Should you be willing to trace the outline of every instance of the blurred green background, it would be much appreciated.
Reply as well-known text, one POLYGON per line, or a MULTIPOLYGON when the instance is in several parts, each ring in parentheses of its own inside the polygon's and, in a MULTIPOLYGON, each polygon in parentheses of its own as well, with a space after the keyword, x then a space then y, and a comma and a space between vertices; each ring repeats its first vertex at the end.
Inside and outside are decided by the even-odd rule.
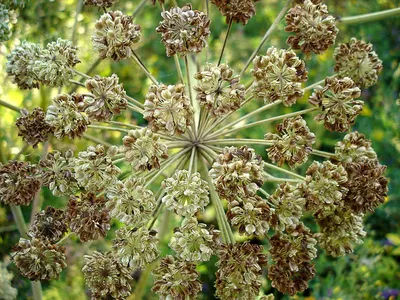
MULTIPOLYGON (((357 247, 353 254, 337 259, 330 258, 320 251, 316 264, 317 275, 310 283, 310 288, 295 299, 395 299, 400 292, 400 195, 397 191, 400 187, 400 112, 396 103, 400 90, 400 17, 386 20, 358 25, 339 26, 340 31, 336 43, 347 42, 352 36, 370 42, 383 62, 384 69, 376 86, 363 90, 364 110, 352 128, 365 134, 371 140, 382 164, 388 165, 389 193, 386 203, 365 219, 367 235, 363 245, 357 247)), ((38 106, 46 109, 57 90, 44 87, 31 91, 20 91, 6 78, 5 71, 6 55, 23 40, 45 45, 59 37, 70 40, 76 18, 76 44, 79 48, 78 54, 82 62, 76 69, 85 72, 92 68, 89 75, 108 76, 116 72, 130 96, 142 101, 149 85, 148 79, 132 62, 126 61, 115 63, 104 61, 98 62, 90 40, 96 19, 103 13, 94 7, 84 7, 80 14, 76 14, 77 0, 36 0, 27 2, 25 8, 17 10, 18 22, 13 27, 13 34, 10 41, 0 45, 0 99, 30 110, 38 106)), ((83 254, 96 250, 108 250, 114 230, 119 224, 115 224, 105 240, 83 244, 73 240, 67 243, 68 266, 58 281, 43 283, 44 300, 68 299, 89 299, 81 272, 83 254)), ((238 73, 279 11, 284 1, 274 0, 264 0, 257 4, 257 15, 244 27, 234 23, 224 58, 238 73)), ((167 58, 155 28, 160 20, 160 8, 147 3, 134 21, 142 26, 142 39, 137 52, 155 77, 165 84, 176 84, 177 76, 173 58, 167 58)), ((0 157, 5 161, 10 160, 23 149, 24 145, 14 125, 17 113, 0 106, 0 157)), ((347 16, 400 7, 400 0, 382 0, 354 1, 330 0, 325 2, 333 16, 347 16)), ((210 4, 211 26, 210 48, 198 56, 198 62, 204 62, 207 54, 210 61, 215 62, 219 56, 227 26, 216 8, 210 4)), ((0 206, 0 260, 9 261, 10 249, 20 238, 8 207, 0 206)), ((78 152, 93 143, 83 139, 73 141, 66 140, 53 140, 45 147, 25 149, 21 158, 35 162, 47 151, 71 149, 78 152)), ((309 72, 309 84, 316 82, 333 73, 333 46, 325 53, 305 61, 309 72)), ((317 137, 316 148, 332 152, 335 143, 343 138, 344 133, 331 133, 309 118, 308 125, 317 137)), ((216 258, 199 268, 204 283, 202 299, 213 299, 216 258)), ((10 264, 7 269, 15 275, 12 283, 18 290, 18 299, 28 299, 31 295, 29 282, 19 275, 14 265, 10 264)), ((260 119, 308 107, 307 95, 292 108, 278 107, 267 111, 251 120, 260 119)), ((284 20, 260 53, 264 53, 269 46, 284 48, 288 34, 284 32, 284 20)), ((260 139, 268 131, 273 131, 276 124, 270 124, 239 132, 237 136, 260 139)), ((65 207, 67 198, 56 198, 46 189, 42 189, 40 196, 44 206, 65 207)), ((116 132, 102 132, 90 129, 89 133, 117 145, 121 144, 121 134, 116 132)), ((128 1, 119 0, 114 8, 131 15, 139 5, 139 0, 128 1)), ((118 117, 118 121, 145 124, 139 115, 127 112, 118 117)), ((189 2, 197 9, 205 10, 204 0, 178 1, 179 6, 189 2)), ((241 114, 252 111, 262 105, 261 100, 254 100, 242 110, 241 114)), ((151 277, 146 284, 145 299, 157 299, 155 295, 148 290, 151 285, 151 277)), ((172 232, 172 228, 179 225, 179 219, 171 219, 166 229, 172 232)), ((263 290, 267 294, 273 291, 264 275, 263 290)), ((267 160, 264 146, 254 147, 267 160)), ((27 221, 30 216, 30 207, 24 207, 23 212, 27 221)), ((213 216, 206 212, 203 222, 210 222, 213 216)), ((251 79, 248 72, 242 80, 247 84, 251 79)), ((277 299, 288 298, 274 291, 277 299)), ((162 251, 163 256, 170 251, 164 245, 162 251)), ((70 92, 74 87, 64 87, 63 92, 70 92)), ((311 161, 298 170, 303 173, 311 161)), ((175 2, 166 0, 167 8, 175 2)), ((137 281, 141 274, 135 274, 137 281)))

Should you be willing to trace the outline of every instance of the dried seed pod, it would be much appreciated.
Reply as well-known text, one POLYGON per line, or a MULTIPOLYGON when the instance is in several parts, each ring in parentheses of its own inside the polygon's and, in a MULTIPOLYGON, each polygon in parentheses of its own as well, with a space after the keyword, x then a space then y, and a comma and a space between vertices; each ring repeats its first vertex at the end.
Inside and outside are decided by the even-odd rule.
POLYGON ((85 0, 84 3, 85 5, 101 7, 102 8, 106 8, 111 7, 114 3, 118 1, 119 0, 85 0))
POLYGON ((220 11, 222 15, 226 17, 226 22, 229 23, 231 19, 237 23, 241 23, 245 26, 249 20, 256 14, 255 3, 261 0, 211 0, 211 3, 215 4, 220 11))
POLYGON ((30 237, 39 239, 43 240, 47 240, 52 243, 55 243, 60 240, 63 235, 67 232, 68 228, 67 229, 68 222, 66 222, 66 218, 65 211, 61 209, 57 209, 51 206, 47 206, 45 210, 43 210, 35 215, 34 221, 28 234, 30 237))

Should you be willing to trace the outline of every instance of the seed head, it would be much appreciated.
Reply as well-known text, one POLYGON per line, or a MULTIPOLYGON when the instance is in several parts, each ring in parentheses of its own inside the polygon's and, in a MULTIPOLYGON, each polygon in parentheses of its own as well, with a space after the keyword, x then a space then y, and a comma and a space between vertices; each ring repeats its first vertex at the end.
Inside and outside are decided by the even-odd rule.
POLYGON ((320 107, 321 111, 315 118, 316 121, 324 121, 325 128, 331 131, 335 131, 344 132, 349 130, 350 126, 354 124, 356 118, 362 111, 364 102, 361 100, 354 100, 361 96, 361 91, 350 78, 346 77, 342 79, 338 79, 334 77, 327 77, 325 80, 325 87, 317 86, 309 100, 311 104, 320 107))
POLYGON ((0 43, 2 43, 8 40, 9 40, 11 34, 9 26, 10 20, 9 11, 5 5, 1 4, 0 5, 0 43))
POLYGON ((61 209, 57 209, 51 206, 47 206, 45 210, 43 210, 35 215, 34 221, 32 225, 31 224, 31 229, 28 235, 33 238, 35 238, 43 240, 47 240, 51 243, 55 243, 68 231, 67 225, 65 211, 61 209))
POLYGON ((217 6, 220 11, 222 15, 226 17, 226 21, 228 24, 230 19, 237 23, 241 23, 245 26, 249 20, 256 14, 255 3, 261 0, 211 0, 211 2, 217 6))
POLYGON ((101 59, 110 58, 115 61, 119 61, 134 56, 133 51, 136 44, 139 43, 141 36, 140 26, 133 22, 133 17, 124 15, 121 11, 111 11, 102 15, 95 25, 95 34, 91 37, 94 44, 94 49, 98 51, 101 59))
POLYGON ((356 131, 348 134, 344 137, 342 141, 337 142, 335 146, 335 155, 334 160, 345 164, 347 163, 358 162, 364 159, 377 159, 377 155, 372 147, 372 144, 370 140, 366 139, 364 135, 356 131))
POLYGON ((86 5, 93 6, 101 7, 102 8, 106 8, 111 7, 114 3, 118 1, 119 0, 85 0, 84 4, 86 5))
POLYGON ((273 141, 273 145, 269 148, 267 150, 269 158, 275 163, 282 165, 286 160, 292 169, 293 168, 306 162, 308 158, 308 154, 312 152, 312 146, 315 142, 315 136, 309 129, 306 124, 306 121, 300 116, 284 119, 284 121, 275 127, 278 133, 278 134, 267 133, 264 138, 269 141, 273 141))
POLYGON ((162 12, 161 15, 163 19, 155 30, 163 36, 161 40, 166 48, 167 56, 172 56, 177 53, 184 56, 191 52, 196 53, 201 52, 202 49, 207 46, 207 39, 210 34, 210 21, 206 14, 197 10, 192 10, 192 5, 188 4, 181 8, 179 7, 174 7, 167 11, 162 12))
POLYGON ((279 100, 286 106, 292 106, 297 100, 303 96, 303 92, 301 86, 302 82, 306 81, 308 77, 308 73, 305 67, 305 63, 297 57, 294 51, 290 50, 277 49, 274 47, 269 47, 265 56, 258 56, 253 60, 254 68, 251 73, 255 78, 252 88, 254 96, 263 99, 265 103, 272 103, 279 100))

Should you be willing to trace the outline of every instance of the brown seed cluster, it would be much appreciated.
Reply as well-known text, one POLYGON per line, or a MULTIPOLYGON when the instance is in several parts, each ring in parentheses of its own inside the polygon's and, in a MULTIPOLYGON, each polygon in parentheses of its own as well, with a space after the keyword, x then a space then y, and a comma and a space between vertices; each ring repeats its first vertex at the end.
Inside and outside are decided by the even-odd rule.
POLYGON ((211 0, 211 2, 217 6, 220 11, 222 15, 226 17, 226 22, 229 23, 231 19, 237 23, 241 23, 245 26, 251 18, 256 14, 255 3, 261 0, 211 0))
POLYGON ((57 209, 51 206, 47 206, 46 209, 36 214, 30 231, 29 236, 33 238, 37 238, 43 240, 47 240, 52 243, 55 243, 60 240, 63 235, 67 232, 68 228, 68 222, 66 222, 66 218, 65 211, 61 209, 57 209))
POLYGON ((114 3, 118 1, 119 0, 85 0, 84 4, 86 5, 93 6, 102 7, 106 8, 111 7, 114 3))

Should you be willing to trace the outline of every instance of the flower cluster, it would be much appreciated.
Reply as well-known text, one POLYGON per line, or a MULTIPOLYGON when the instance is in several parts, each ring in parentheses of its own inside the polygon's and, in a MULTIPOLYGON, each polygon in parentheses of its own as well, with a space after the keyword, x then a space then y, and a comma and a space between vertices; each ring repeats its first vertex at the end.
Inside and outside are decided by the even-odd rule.
POLYGON ((50 242, 54 243, 60 240, 60 239, 67 231, 67 224, 65 221, 65 211, 61 209, 57 209, 51 206, 47 206, 46 209, 36 214, 33 224, 31 225, 31 229, 28 235, 31 237, 37 238, 43 240, 47 240, 50 242))
POLYGON ((84 3, 85 5, 94 6, 105 8, 111 7, 114 3, 118 1, 119 0, 85 0, 84 3))
POLYGON ((228 24, 231 20, 237 23, 241 23, 245 26, 249 20, 254 16, 256 12, 255 7, 255 3, 261 0, 211 0, 211 2, 217 6, 220 11, 222 15, 226 17, 226 21, 228 24))
POLYGON ((0 5, 0 43, 7 41, 9 38, 11 33, 10 30, 9 26, 10 20, 10 12, 5 5, 1 4, 0 5))

